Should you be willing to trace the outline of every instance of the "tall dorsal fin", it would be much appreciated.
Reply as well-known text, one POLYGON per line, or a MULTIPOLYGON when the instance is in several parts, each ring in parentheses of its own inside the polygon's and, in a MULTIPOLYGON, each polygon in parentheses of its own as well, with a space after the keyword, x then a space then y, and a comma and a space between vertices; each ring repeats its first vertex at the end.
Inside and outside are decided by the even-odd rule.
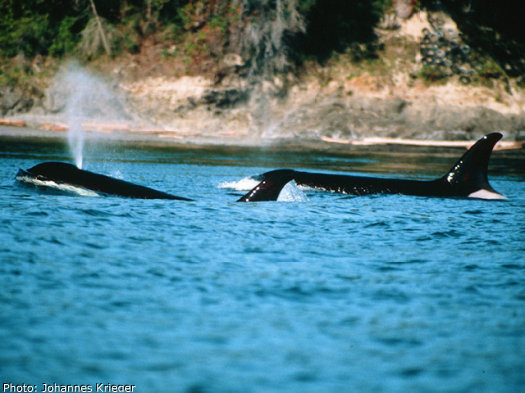
POLYGON ((489 185, 487 173, 490 156, 495 145, 502 137, 502 133, 496 132, 487 135, 479 140, 461 157, 445 176, 443 176, 442 181, 449 184, 460 194, 467 196, 495 199, 506 198, 497 192, 489 185), (481 196, 480 192, 489 194, 481 196))
POLYGON ((237 201, 239 202, 276 201, 283 187, 294 178, 296 172, 289 169, 280 169, 264 173, 262 176, 262 181, 245 195, 237 201))

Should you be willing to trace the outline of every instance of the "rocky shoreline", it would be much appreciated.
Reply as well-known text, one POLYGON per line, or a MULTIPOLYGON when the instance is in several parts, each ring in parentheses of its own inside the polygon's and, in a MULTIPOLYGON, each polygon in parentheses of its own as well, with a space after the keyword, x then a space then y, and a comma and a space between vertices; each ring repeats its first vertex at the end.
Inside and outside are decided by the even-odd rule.
MULTIPOLYGON (((428 84, 416 75, 420 60, 407 59, 407 47, 413 46, 425 25, 421 16, 414 16, 394 33, 383 33, 385 74, 373 69, 363 69, 344 61, 315 66, 301 75, 280 75, 272 79, 250 80, 231 73, 219 82, 211 77, 186 75, 181 77, 160 75, 138 77, 130 65, 120 62, 106 64, 102 72, 95 73, 75 64, 63 65, 45 92, 30 93, 14 85, 0 91, 0 116, 11 121, 22 121, 30 127, 65 130, 73 120, 87 124, 88 129, 97 131, 146 132, 166 138, 185 140, 199 138, 216 142, 257 144, 263 141, 281 140, 348 141, 357 143, 372 138, 437 141, 471 141, 491 132, 503 132, 506 141, 520 142, 525 140, 525 89, 506 79, 491 80, 489 85, 464 85, 456 78, 449 78, 444 82, 428 84)), ((236 67, 243 63, 236 57, 236 67)))
MULTIPOLYGON (((129 89, 124 95, 126 89, 118 88, 123 102, 120 112, 101 117, 97 114, 82 121, 86 131, 147 133, 159 137, 183 140, 201 138, 210 140, 222 138, 226 144, 236 139, 248 141, 283 139, 296 140, 316 140, 353 142, 357 144, 370 138, 397 139, 402 140, 411 139, 431 141, 471 141, 491 132, 498 131, 504 133, 506 141, 525 142, 525 113, 499 111, 488 105, 477 104, 463 105, 439 102, 433 95, 421 95, 413 99, 402 96, 374 96, 347 92, 341 88, 316 89, 296 87, 287 97, 277 97, 274 93, 254 98, 241 89, 219 89, 205 88, 193 91, 185 96, 181 94, 182 89, 177 89, 177 95, 171 94, 169 88, 161 91, 155 88, 139 92, 129 89)), ((3 124, 24 126, 64 132, 69 126, 65 111, 45 110, 38 106, 33 111, 9 116, 3 124)), ((174 88, 181 81, 174 81, 174 88)))

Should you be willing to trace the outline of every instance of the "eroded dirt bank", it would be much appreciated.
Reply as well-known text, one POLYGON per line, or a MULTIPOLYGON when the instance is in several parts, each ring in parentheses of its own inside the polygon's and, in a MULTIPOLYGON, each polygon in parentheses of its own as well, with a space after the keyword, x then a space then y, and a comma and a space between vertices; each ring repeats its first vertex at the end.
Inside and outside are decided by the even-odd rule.
POLYGON ((385 86, 379 77, 364 75, 348 79, 344 78, 344 69, 339 76, 323 86, 316 77, 296 83, 281 97, 278 83, 254 87, 240 85, 223 87, 214 86, 212 81, 201 78, 150 78, 120 85, 127 94, 130 107, 147 119, 164 128, 184 133, 222 134, 249 135, 267 138, 289 137, 302 138, 319 138, 325 136, 337 138, 360 139, 373 136, 399 138, 437 139, 458 140, 474 139, 486 133, 498 130, 503 131, 509 139, 519 140, 525 137, 525 96, 520 91, 508 92, 501 85, 492 88, 465 86, 453 81, 443 85, 428 87, 418 80, 410 87, 405 80, 385 86))
MULTIPOLYGON (((462 84, 456 75, 432 83, 421 77, 422 61, 418 46, 425 28, 430 28, 427 13, 417 13, 394 29, 377 30, 384 47, 377 61, 357 64, 343 54, 323 65, 311 64, 300 74, 257 79, 243 77, 232 71, 219 81, 211 76, 170 76, 166 71, 154 72, 155 67, 146 67, 144 59, 129 57, 105 64, 96 71, 87 71, 76 65, 75 78, 68 74, 71 65, 63 66, 42 97, 16 97, 16 91, 4 92, 4 116, 24 120, 35 126, 54 124, 56 128, 66 129, 75 111, 82 115, 84 121, 104 123, 107 131, 113 128, 124 130, 136 129, 161 131, 176 138, 202 137, 219 140, 224 137, 248 140, 275 139, 317 140, 327 138, 342 140, 360 140, 371 137, 412 138, 431 140, 474 140, 485 134, 495 131, 504 132, 506 140, 525 140, 525 90, 512 80, 501 78, 479 83, 462 84)), ((242 68, 243 60, 233 54, 223 62, 230 68, 242 68)), ((452 31, 456 28, 449 19, 444 25, 452 31)), ((148 53, 155 60, 155 53, 148 53)))

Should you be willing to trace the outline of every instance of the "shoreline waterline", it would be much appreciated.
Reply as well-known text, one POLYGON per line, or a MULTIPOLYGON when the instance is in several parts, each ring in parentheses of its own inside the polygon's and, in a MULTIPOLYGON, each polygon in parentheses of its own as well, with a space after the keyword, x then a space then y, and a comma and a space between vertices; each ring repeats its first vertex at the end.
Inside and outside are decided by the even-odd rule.
MULTIPOLYGON (((179 145, 187 147, 217 146, 262 147, 276 147, 282 150, 310 149, 315 148, 332 151, 356 150, 389 151, 459 151, 470 148, 477 140, 448 140, 393 138, 376 137, 372 136, 356 139, 335 138, 323 136, 316 138, 292 138, 288 137, 276 138, 252 137, 246 134, 240 135, 234 132, 213 135, 196 132, 192 133, 141 126, 134 126, 124 123, 106 123, 88 122, 83 125, 86 140, 112 140, 127 143, 146 143, 154 145, 179 145)), ((0 139, 17 139, 21 138, 54 139, 67 141, 68 135, 68 124, 58 122, 40 123, 33 123, 22 120, 0 119, 0 139)), ((519 154, 525 154, 525 140, 518 141, 500 140, 493 151, 506 151, 519 154)))

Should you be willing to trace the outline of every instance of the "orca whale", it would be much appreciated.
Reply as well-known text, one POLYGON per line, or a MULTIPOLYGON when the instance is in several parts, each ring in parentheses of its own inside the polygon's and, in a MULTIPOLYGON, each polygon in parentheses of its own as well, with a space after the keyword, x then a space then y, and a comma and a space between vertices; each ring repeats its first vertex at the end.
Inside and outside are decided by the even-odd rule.
MULTIPOLYGON (((261 182, 237 201, 242 202, 275 201, 286 184, 293 180, 299 185, 334 192, 353 195, 386 194, 402 194, 420 196, 453 197, 468 197, 486 199, 507 199, 502 195, 495 191, 488 182, 487 172, 489 159, 494 146, 503 136, 499 133, 492 133, 482 138, 469 149, 444 176, 435 180, 424 181, 418 180, 378 178, 306 172, 289 169, 281 169, 268 172, 260 176, 261 182)), ((41 186, 62 189, 88 190, 96 194, 111 195, 131 198, 152 199, 165 199, 191 201, 190 199, 173 195, 122 180, 80 169, 70 163, 56 162, 45 162, 26 170, 20 169, 15 177, 18 181, 39 187, 41 186)))
POLYGON ((387 194, 401 194, 419 196, 450 197, 467 197, 483 199, 507 199, 489 185, 487 174, 489 158, 495 145, 502 137, 502 133, 491 133, 478 140, 453 166, 443 177, 433 180, 418 180, 341 175, 297 171, 290 169, 279 169, 265 173, 260 176, 261 182, 237 201, 244 202, 277 200, 281 189, 290 181, 294 180, 298 186, 305 186, 321 190, 352 195, 387 194))
POLYGON ((122 180, 80 169, 73 165, 68 163, 58 162, 46 162, 37 165, 27 170, 20 169, 16 175, 16 179, 21 182, 37 186, 55 187, 53 188, 64 189, 78 188, 81 190, 89 190, 101 195, 112 195, 131 198, 148 199, 165 199, 191 201, 190 199, 173 195, 122 180))

